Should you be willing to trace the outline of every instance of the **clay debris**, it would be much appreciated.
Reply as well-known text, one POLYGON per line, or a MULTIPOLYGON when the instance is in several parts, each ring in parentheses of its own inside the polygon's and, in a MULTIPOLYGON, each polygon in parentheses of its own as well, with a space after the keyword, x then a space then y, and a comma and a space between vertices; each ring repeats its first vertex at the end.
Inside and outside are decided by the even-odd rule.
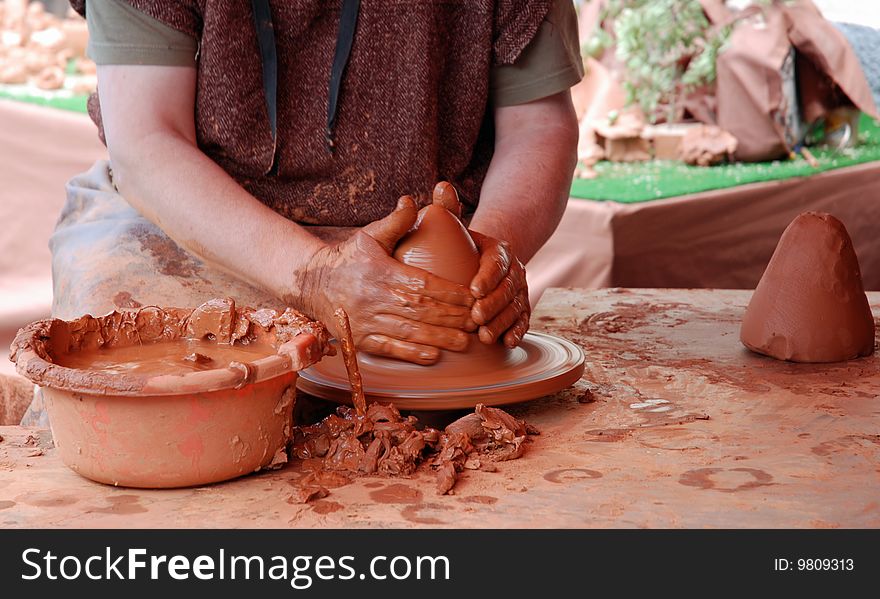
POLYGON ((402 416, 394 406, 374 403, 368 406, 365 416, 359 417, 354 409, 344 406, 318 424, 294 428, 293 457, 300 458, 307 473, 299 480, 294 500, 304 503, 316 498, 327 497, 327 486, 340 486, 340 475, 344 476, 342 485, 352 477, 375 475, 393 477, 410 476, 421 466, 425 465, 436 472, 436 489, 438 494, 450 493, 460 472, 466 469, 495 471, 495 462, 517 459, 523 455, 528 434, 537 434, 536 430, 500 409, 477 405, 474 412, 454 421, 442 431, 421 425, 415 416, 402 416))

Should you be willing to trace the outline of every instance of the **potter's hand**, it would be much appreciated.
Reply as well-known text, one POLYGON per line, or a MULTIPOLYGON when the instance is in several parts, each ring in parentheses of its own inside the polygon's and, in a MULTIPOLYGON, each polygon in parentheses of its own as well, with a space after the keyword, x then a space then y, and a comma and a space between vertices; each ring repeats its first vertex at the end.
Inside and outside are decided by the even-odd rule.
POLYGON ((344 243, 320 249, 311 261, 302 280, 309 313, 324 322, 338 336, 333 312, 341 306, 348 313, 356 346, 363 351, 425 365, 433 364, 440 358, 440 349, 460 351, 466 348, 468 340, 465 330, 473 330, 476 326, 471 319, 470 309, 475 299, 466 287, 442 279, 420 269, 408 266, 392 258, 391 254, 398 241, 415 223, 417 210, 412 198, 404 196, 390 215, 365 227, 344 243))
POLYGON ((483 343, 490 344, 502 338, 505 345, 511 348, 518 345, 529 328, 530 308, 525 268, 513 253, 507 243, 474 231, 469 231, 480 252, 480 267, 470 286, 471 291, 476 299, 471 312, 473 320, 479 325, 479 338, 483 343))

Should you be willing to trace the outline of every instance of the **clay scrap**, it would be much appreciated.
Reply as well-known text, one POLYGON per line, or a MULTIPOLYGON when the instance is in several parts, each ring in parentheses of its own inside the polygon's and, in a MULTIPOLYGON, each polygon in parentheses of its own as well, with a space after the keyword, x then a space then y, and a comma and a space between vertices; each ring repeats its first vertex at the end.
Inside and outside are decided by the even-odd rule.
POLYGON ((807 212, 800 215, 786 228, 746 310, 741 329, 741 342, 752 351, 782 360, 810 363, 838 362, 869 355, 874 351, 874 321, 863 286, 858 261, 846 228, 838 219, 827 213, 807 212))
POLYGON ((352 403, 359 418, 366 415, 366 401, 363 389, 363 384, 358 363, 356 349, 348 316, 344 309, 338 308, 334 314, 341 332, 339 343, 352 391, 352 403))
POLYGON ((435 471, 437 493, 443 495, 452 490, 460 472, 466 469, 495 471, 494 463, 522 457, 528 434, 538 434, 536 430, 500 409, 477 405, 475 411, 450 424, 442 431, 424 426, 412 415, 404 417, 393 405, 370 404, 362 418, 350 407, 340 406, 335 413, 315 425, 294 427, 292 457, 299 458, 306 473, 297 483, 297 499, 302 502, 326 496, 329 492, 326 487, 340 486, 355 477, 376 475, 392 477, 413 475, 422 465, 435 471))

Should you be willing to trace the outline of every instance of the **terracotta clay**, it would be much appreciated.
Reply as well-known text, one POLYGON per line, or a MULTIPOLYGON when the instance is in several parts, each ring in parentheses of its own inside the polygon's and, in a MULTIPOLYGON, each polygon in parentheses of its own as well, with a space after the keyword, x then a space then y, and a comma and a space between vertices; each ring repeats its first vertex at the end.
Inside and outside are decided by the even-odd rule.
MULTIPOLYGON (((499 343, 486 345, 472 332, 467 348, 464 352, 442 351, 440 361, 434 366, 422 366, 367 354, 359 355, 364 390, 369 401, 393 401, 398 408, 432 410, 471 408, 477 404, 496 405, 528 400, 555 392, 574 383, 584 371, 584 355, 578 347, 566 341, 547 335, 527 333, 519 347, 509 350, 499 343)), ((433 204, 421 210, 414 229, 401 240, 394 253, 395 257, 408 265, 417 267, 449 280, 469 286, 479 267, 479 252, 470 235, 457 217, 461 208, 456 192, 450 184, 443 182, 436 185, 433 204)), ((341 358, 325 360, 302 374, 299 384, 304 391, 322 398, 346 403, 350 401, 347 371, 341 358)))
POLYGON ((462 206, 458 194, 453 185, 444 181, 438 183, 435 187, 432 194, 433 204, 441 206, 445 208, 458 219, 460 220, 462 216, 462 206))
POLYGON ((276 467, 287 461, 286 448, 290 439, 297 372, 332 351, 325 327, 290 309, 283 312, 236 307, 234 300, 212 300, 193 310, 149 306, 131 310, 116 311, 101 317, 85 316, 69 322, 56 319, 34 322, 17 333, 11 355, 19 373, 42 387, 56 444, 66 465, 88 478, 113 485, 154 488, 199 485, 233 478, 259 469, 276 467))
POLYGON ((362 416, 349 407, 342 407, 319 423, 295 429, 292 454, 303 461, 303 468, 308 473, 297 481, 299 501, 303 503, 330 494, 326 487, 344 485, 353 477, 366 475, 409 476, 422 464, 429 464, 435 471, 437 493, 442 495, 452 490, 459 472, 465 469, 495 470, 492 463, 520 458, 524 451, 527 434, 538 434, 523 422, 498 409, 478 404, 474 412, 450 424, 442 431, 420 425, 414 416, 403 417, 394 406, 373 403, 362 416))
POLYGON ((782 360, 812 363, 837 362, 870 355, 874 347, 874 322, 863 287, 857 258, 850 238, 843 224, 829 213, 807 212, 797 217, 785 230, 747 308, 741 327, 741 342, 753 351, 782 360))
POLYGON ((366 402, 363 387, 362 379, 359 368, 356 349, 348 316, 344 309, 338 308, 334 314, 342 334, 339 342, 351 389, 352 402, 358 417, 364 417, 366 413, 366 402))
POLYGON ((425 270, 450 281, 469 286, 479 267, 479 253, 470 235, 458 219, 445 207, 439 202, 421 209, 414 230, 400 241, 394 253, 394 257, 404 263, 425 270))

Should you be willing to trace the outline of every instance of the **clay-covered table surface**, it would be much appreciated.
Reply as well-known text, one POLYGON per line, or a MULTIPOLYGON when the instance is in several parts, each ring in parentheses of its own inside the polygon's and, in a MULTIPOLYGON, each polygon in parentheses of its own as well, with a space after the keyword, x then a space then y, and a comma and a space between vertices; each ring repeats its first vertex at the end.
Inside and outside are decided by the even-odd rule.
MULTIPOLYGON (((412 479, 362 478, 306 505, 293 503, 292 484, 301 474, 295 462, 280 470, 201 488, 148 491, 110 487, 85 480, 63 466, 53 447, 49 431, 0 426, 0 527, 759 527, 880 527, 880 355, 842 364, 806 365, 779 362, 749 353, 738 343, 739 322, 751 292, 718 290, 554 289, 545 294, 533 317, 533 328, 565 337, 581 345, 588 356, 585 377, 571 389, 511 408, 511 412, 540 428, 522 459, 499 464, 499 472, 466 471, 450 496, 436 496, 431 474, 424 470, 412 479)), ((880 313, 880 292, 869 294, 875 317, 880 313)))

